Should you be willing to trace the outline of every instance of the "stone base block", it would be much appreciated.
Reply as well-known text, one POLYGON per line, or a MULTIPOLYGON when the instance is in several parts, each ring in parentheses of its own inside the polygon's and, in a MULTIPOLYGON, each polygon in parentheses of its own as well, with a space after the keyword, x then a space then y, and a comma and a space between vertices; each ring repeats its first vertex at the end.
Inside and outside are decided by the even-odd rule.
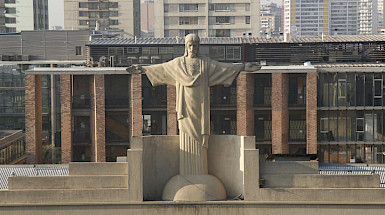
POLYGON ((183 201, 198 202, 202 201, 225 200, 227 197, 225 188, 223 184, 219 179, 212 175, 176 175, 169 180, 164 188, 162 198, 163 200, 174 201, 183 201))

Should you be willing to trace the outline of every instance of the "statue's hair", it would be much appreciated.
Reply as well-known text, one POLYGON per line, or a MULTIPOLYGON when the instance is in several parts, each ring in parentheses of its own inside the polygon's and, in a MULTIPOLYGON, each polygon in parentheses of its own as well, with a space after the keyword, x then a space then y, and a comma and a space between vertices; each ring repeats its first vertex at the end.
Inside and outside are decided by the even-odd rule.
POLYGON ((194 34, 189 34, 185 36, 185 51, 184 56, 187 57, 188 55, 187 45, 189 41, 190 42, 193 41, 193 42, 197 42, 198 44, 197 57, 199 54, 199 49, 200 39, 198 35, 194 34))

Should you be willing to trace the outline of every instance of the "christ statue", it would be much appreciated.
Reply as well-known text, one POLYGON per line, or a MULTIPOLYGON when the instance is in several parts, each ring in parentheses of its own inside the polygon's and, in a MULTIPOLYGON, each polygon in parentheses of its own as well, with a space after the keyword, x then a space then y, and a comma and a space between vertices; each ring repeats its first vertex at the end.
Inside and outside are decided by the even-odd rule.
POLYGON ((178 57, 168 62, 160 64, 147 66, 134 65, 127 68, 127 71, 132 74, 146 74, 153 86, 165 84, 176 86, 176 107, 179 130, 180 142, 180 175, 201 175, 208 174, 207 157, 208 142, 210 133, 209 124, 209 113, 210 109, 209 98, 209 87, 216 85, 230 85, 237 76, 241 70, 249 72, 260 70, 260 66, 254 63, 236 64, 218 62, 207 57, 202 57, 198 56, 200 39, 196 34, 190 34, 185 37, 185 52, 184 56, 178 57))

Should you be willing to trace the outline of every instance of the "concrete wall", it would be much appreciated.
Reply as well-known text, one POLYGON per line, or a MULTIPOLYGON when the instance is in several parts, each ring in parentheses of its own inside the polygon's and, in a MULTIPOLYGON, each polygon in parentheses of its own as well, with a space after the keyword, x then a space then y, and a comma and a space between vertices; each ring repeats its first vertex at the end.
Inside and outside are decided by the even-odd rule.
MULTIPOLYGON (((249 180, 253 180, 248 183, 258 187, 258 180, 259 176, 255 175, 258 171, 258 150, 254 150, 254 137, 247 137, 231 135, 211 135, 209 142, 208 159, 209 173, 215 176, 222 181, 226 189, 228 198, 231 199, 245 193, 244 187, 245 185, 245 166, 246 160, 252 160, 251 165, 257 168, 250 167, 246 170, 250 174, 249 180), (248 156, 245 156, 245 149, 251 150, 248 156)), ((143 198, 146 200, 161 200, 162 192, 163 188, 169 179, 179 173, 179 136, 171 136, 158 136, 136 137, 132 138, 132 149, 127 150, 129 155, 132 150, 139 150, 143 149, 143 198)), ((257 188, 253 188, 255 194, 257 188)))

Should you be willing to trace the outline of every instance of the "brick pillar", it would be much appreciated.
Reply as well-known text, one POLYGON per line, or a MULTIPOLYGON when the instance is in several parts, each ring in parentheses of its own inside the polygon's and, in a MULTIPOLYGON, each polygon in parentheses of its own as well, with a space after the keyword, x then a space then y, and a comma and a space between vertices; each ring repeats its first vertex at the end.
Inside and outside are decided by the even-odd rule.
POLYGON ((39 75, 25 75, 25 103, 26 137, 26 153, 27 157, 26 162, 28 164, 42 163, 42 99, 41 76, 39 75))
POLYGON ((177 135, 178 133, 177 113, 176 112, 176 87, 174 86, 168 85, 167 88, 167 134, 170 135, 177 135))
POLYGON ((73 150, 72 145, 73 147, 72 140, 72 98, 72 75, 60 75, 61 110, 61 155, 61 159, 62 163, 68 163, 72 161, 73 150))
POLYGON ((91 119, 90 125, 91 147, 91 161, 96 162, 106 162, 105 141, 105 92, 104 75, 95 75, 91 76, 91 102, 91 115, 90 119, 91 119))
POLYGON ((139 74, 133 74, 132 76, 131 74, 130 95, 130 109, 131 107, 130 114, 131 122, 130 126, 131 136, 142 136, 142 125, 143 127, 142 120, 142 76, 139 74))
POLYGON ((253 106, 254 84, 254 75, 251 73, 240 73, 237 79, 237 134, 245 136, 254 136, 254 113, 253 106))
POLYGON ((288 99, 288 94, 289 90, 288 83, 288 74, 282 73, 272 73, 272 154, 288 154, 289 152, 288 140, 289 124, 288 99))
POLYGON ((315 72, 309 72, 308 74, 307 72, 306 85, 306 113, 307 143, 307 154, 317 154, 317 73, 315 72))

